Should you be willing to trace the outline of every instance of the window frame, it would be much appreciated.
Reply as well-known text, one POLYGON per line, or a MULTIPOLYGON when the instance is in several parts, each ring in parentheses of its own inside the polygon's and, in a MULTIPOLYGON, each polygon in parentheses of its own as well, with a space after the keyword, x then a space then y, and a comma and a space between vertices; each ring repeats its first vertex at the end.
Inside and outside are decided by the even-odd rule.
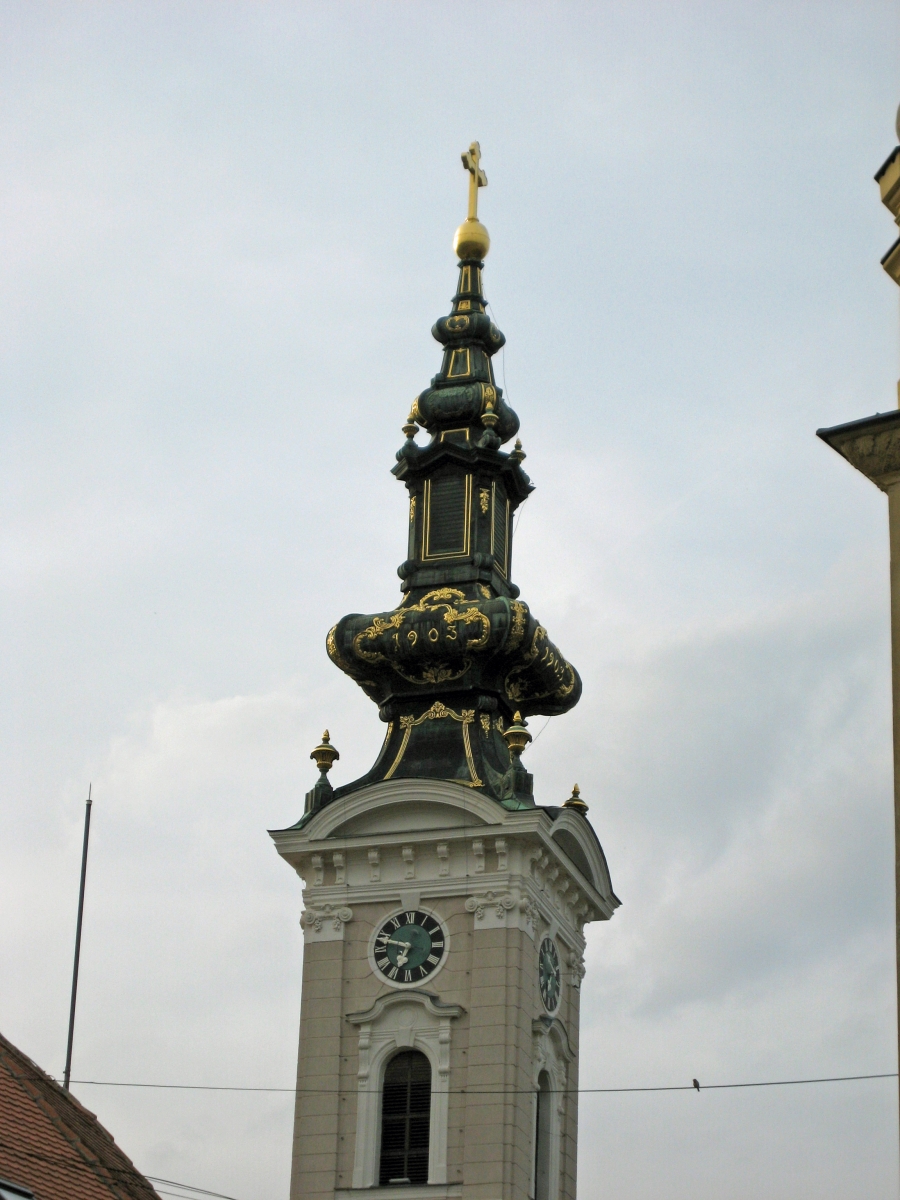
POLYGON ((387 1065, 399 1050, 420 1050, 430 1062, 431 1070, 428 1185, 446 1184, 452 1021, 466 1012, 461 1006, 442 1003, 427 992, 406 990, 382 996, 365 1012, 348 1014, 347 1020, 359 1029, 356 1135, 354 1157, 353 1188, 374 1188, 379 1186, 381 1124, 384 1077, 387 1065))
MULTIPOLYGON (((430 1060, 419 1048, 399 1049, 386 1059, 382 1078, 380 1128, 378 1154, 378 1163, 379 1187, 406 1185, 414 1186, 428 1183, 428 1156, 431 1140, 431 1099, 433 1072, 430 1060), (402 1058, 412 1059, 414 1055, 424 1061, 428 1074, 428 1116, 427 1147, 425 1167, 425 1178, 421 1180, 405 1179, 383 1180, 385 1151, 384 1143, 385 1133, 385 1113, 384 1109, 385 1091, 388 1086, 388 1074, 392 1066, 402 1058)), ((414 1081, 407 1083, 406 1110, 402 1115, 404 1130, 404 1163, 408 1176, 410 1164, 410 1126, 414 1116, 410 1109, 412 1098, 410 1094, 414 1081)), ((421 1149, 416 1156, 421 1158, 421 1149)))

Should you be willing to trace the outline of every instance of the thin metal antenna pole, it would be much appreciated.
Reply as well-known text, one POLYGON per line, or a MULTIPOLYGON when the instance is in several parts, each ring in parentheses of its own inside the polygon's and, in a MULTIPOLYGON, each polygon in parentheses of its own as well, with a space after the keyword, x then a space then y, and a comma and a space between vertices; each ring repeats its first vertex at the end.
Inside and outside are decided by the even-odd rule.
POLYGON ((78 979, 86 876, 91 814, 92 803, 91 796, 91 784, 86 802, 82 858, 73 971, 69 1018, 67 1047, 63 1086, 64 1090, 68 1091, 70 1082, 78 979))

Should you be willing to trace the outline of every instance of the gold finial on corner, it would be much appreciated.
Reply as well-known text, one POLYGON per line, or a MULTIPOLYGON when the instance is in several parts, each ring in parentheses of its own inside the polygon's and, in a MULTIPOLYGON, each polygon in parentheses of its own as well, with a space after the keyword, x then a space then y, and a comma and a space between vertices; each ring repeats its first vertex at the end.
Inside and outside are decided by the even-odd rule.
POLYGON ((511 755, 518 759, 527 745, 532 741, 532 736, 528 731, 519 711, 514 714, 513 723, 502 734, 511 755))
POLYGON ((339 759, 340 755, 336 748, 331 745, 329 732, 326 728, 322 736, 322 742, 310 753, 310 758, 315 760, 317 767, 323 774, 327 774, 335 760, 339 759))
POLYGON ((514 462, 519 463, 525 459, 526 455, 523 450, 521 440, 517 437, 514 447, 514 449, 509 455, 510 460, 514 462))
POLYGON ((489 251, 490 241, 487 229, 478 219, 477 213, 478 199, 478 189, 487 186, 487 177, 480 165, 481 157, 480 144, 474 140, 467 151, 462 153, 461 157, 464 168, 470 173, 469 188, 468 213, 467 219, 457 229, 454 239, 454 250, 460 259, 483 259, 489 251))
POLYGON ((499 416, 494 410, 494 402, 492 398, 488 398, 485 405, 485 409, 481 416, 482 424, 489 429, 494 429, 500 420, 499 416))
POLYGON ((563 807, 569 809, 579 812, 582 816, 586 816, 587 812, 589 811, 589 807, 581 797, 579 785, 577 783, 573 785, 572 795, 564 802, 563 807))
POLYGON ((412 410, 407 418, 407 422, 401 427, 408 439, 413 439, 418 431, 418 427, 415 420, 415 414, 412 410))

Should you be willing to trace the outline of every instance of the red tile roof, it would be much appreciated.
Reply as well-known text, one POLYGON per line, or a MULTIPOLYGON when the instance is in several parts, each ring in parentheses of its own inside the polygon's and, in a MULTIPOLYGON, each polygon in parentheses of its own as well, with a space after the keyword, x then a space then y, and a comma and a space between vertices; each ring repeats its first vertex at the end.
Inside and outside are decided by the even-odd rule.
POLYGON ((159 1200, 158 1195, 94 1116, 10 1042, 0 1034, 0 1177, 32 1190, 38 1200, 159 1200))

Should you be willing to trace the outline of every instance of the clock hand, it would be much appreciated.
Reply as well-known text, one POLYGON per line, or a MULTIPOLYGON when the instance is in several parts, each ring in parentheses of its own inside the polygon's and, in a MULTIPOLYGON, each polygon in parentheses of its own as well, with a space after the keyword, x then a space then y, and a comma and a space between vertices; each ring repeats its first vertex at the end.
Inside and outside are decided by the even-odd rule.
POLYGON ((412 947, 412 943, 395 939, 381 937, 382 945, 393 944, 401 948, 397 956, 396 965, 401 968, 408 962, 409 956, 409 951, 412 947))

